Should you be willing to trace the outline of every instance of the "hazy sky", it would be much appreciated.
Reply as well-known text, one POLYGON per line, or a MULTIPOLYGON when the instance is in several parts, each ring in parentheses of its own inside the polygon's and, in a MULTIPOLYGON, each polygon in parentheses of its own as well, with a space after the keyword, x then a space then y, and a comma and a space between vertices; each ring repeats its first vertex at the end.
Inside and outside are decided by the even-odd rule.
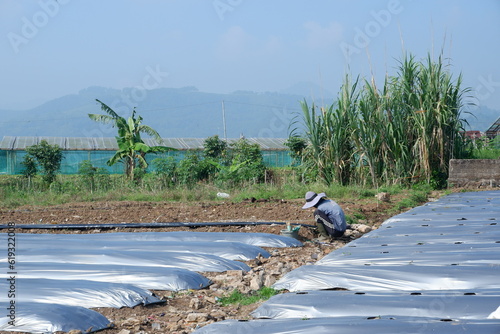
POLYGON ((357 1, 323 0, 60 0, 0 0, 0 108, 24 109, 66 94, 73 94, 88 86, 153 88, 195 86, 201 91, 223 93, 239 90, 263 91, 280 91, 300 82, 312 82, 336 94, 346 72, 369 77, 372 72, 380 83, 386 72, 393 73, 404 49, 422 60, 430 51, 436 56, 444 49, 444 56, 451 59, 451 72, 463 73, 465 86, 473 88, 477 104, 500 110, 500 0, 466 0, 450 1, 428 0, 361 0, 357 1))

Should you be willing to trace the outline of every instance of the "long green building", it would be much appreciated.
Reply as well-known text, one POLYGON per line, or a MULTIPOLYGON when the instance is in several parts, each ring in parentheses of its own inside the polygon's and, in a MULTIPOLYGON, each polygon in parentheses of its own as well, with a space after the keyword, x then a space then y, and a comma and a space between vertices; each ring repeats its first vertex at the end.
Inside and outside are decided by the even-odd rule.
MULTIPOLYGON (((111 167, 106 165, 106 161, 111 157, 118 148, 115 138, 99 137, 88 138, 84 137, 33 137, 5 136, 0 143, 0 174, 21 174, 23 167, 21 163, 26 152, 27 147, 38 144, 44 139, 51 145, 57 144, 63 151, 64 159, 63 159, 60 174, 78 174, 79 164, 85 160, 90 160, 93 166, 106 168, 111 173, 123 173, 123 165, 118 163, 111 167)), ((272 167, 280 167, 289 166, 292 162, 288 147, 284 144, 287 138, 246 138, 251 143, 260 145, 265 165, 272 167)), ((151 154, 147 155, 148 162, 158 157, 172 156, 181 161, 188 152, 199 151, 203 150, 204 138, 163 138, 163 145, 171 147, 178 150, 160 154, 151 154)), ((158 145, 153 139, 144 138, 146 145, 158 145)), ((239 140, 233 138, 226 140, 230 143, 239 140)))

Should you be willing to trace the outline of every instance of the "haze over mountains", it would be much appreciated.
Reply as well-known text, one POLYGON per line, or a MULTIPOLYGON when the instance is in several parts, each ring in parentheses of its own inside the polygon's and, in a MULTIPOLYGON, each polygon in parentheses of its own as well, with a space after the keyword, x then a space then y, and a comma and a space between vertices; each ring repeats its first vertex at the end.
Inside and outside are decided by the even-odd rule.
POLYGON ((91 87, 80 91, 78 94, 64 96, 50 101, 32 109, 23 111, 0 111, 5 115, 1 124, 1 135, 22 136, 63 136, 86 137, 114 137, 116 130, 90 120, 86 114, 93 113, 104 114, 96 100, 101 100, 122 116, 129 117, 134 107, 139 115, 143 117, 143 123, 156 129, 162 137, 188 137, 203 138, 215 135, 224 136, 224 122, 227 136, 233 138, 243 135, 247 137, 287 137, 290 121, 301 110, 299 101, 303 100, 303 96, 293 94, 261 93, 239 91, 228 94, 201 93, 195 87, 177 88, 162 88, 150 90, 141 90, 133 87, 121 90, 98 87, 91 87))
MULTIPOLYGON (((22 111, 0 110, 3 116, 0 122, 0 136, 56 136, 79 137, 114 137, 117 131, 111 127, 89 120, 87 113, 104 113, 95 99, 101 100, 122 116, 129 117, 134 106, 143 119, 143 123, 156 129, 162 137, 183 137, 204 138, 215 135, 222 137, 226 134, 228 138, 247 137, 288 138, 290 126, 295 116, 301 115, 300 101, 307 97, 308 103, 314 101, 320 105, 333 103, 332 93, 327 92, 317 93, 324 96, 314 96, 312 89, 304 95, 299 94, 306 89, 307 84, 298 84, 281 93, 238 91, 228 94, 207 93, 198 91, 195 87, 175 88, 162 88, 147 90, 135 88, 117 89, 98 87, 89 87, 76 94, 64 96, 50 101, 31 109, 22 111)), ((472 130, 485 131, 500 115, 499 111, 482 107, 472 111, 474 115, 466 115, 472 130)))

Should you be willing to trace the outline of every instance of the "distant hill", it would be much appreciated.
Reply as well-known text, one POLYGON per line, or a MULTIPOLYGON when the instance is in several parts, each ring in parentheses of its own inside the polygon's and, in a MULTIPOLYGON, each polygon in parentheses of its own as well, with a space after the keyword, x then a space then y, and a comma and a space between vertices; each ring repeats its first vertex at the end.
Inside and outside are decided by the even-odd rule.
POLYGON ((465 114, 461 115, 469 122, 469 126, 465 129, 470 130, 478 130, 484 132, 500 117, 500 110, 490 109, 491 108, 481 106, 481 107, 471 109, 470 112, 472 114, 465 114))
MULTIPOLYGON (((329 92, 320 92, 328 95, 318 97, 319 87, 303 83, 292 86, 289 89, 280 93, 269 92, 261 93, 249 91, 238 91, 228 94, 220 94, 201 92, 194 87, 176 88, 162 88, 150 90, 140 90, 135 88, 115 89, 100 87, 91 87, 81 90, 78 94, 68 95, 52 100, 35 108, 22 111, 0 110, 2 117, 0 121, 0 136, 113 137, 116 133, 116 129, 89 120, 87 113, 103 113, 95 99, 103 101, 124 117, 129 117, 134 106, 143 119, 143 124, 150 125, 159 132, 162 137, 183 137, 204 138, 215 135, 224 136, 223 108, 222 101, 224 102, 226 133, 228 138, 247 137, 280 138, 288 137, 290 123, 296 115, 301 114, 300 102, 306 97, 310 104, 312 95, 317 104, 332 104, 333 98, 328 98, 329 92), (305 95, 300 95, 299 91, 310 89, 312 93, 305 95)), ((476 130, 485 131, 500 115, 500 111, 482 107, 471 111, 473 115, 462 114, 469 122, 468 130, 476 130)))
POLYGON ((311 97, 317 101, 320 101, 324 99, 327 101, 336 95, 333 93, 313 83, 309 82, 298 82, 285 89, 280 91, 280 93, 287 94, 300 95, 304 96, 311 97))
POLYGON ((185 137, 204 138, 215 135, 224 136, 223 101, 227 137, 268 137, 272 138, 287 137, 290 122, 295 115, 301 112, 299 101, 304 100, 303 96, 293 94, 275 93, 260 93, 244 91, 237 91, 230 94, 217 94, 200 92, 195 87, 177 88, 163 88, 151 90, 142 90, 131 88, 119 90, 100 87, 88 87, 77 94, 64 96, 50 101, 30 110, 18 111, 0 110, 4 116, 0 124, 0 135, 21 136, 42 136, 109 137, 115 135, 115 130, 110 127, 91 121, 86 114, 93 113, 103 113, 95 99, 101 100, 123 116, 128 117, 134 107, 143 118, 143 124, 150 125, 164 137, 185 137))

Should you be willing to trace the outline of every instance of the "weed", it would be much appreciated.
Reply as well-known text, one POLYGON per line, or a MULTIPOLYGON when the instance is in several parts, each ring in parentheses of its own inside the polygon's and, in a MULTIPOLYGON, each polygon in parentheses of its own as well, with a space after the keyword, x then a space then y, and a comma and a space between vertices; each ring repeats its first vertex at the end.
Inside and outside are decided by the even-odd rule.
POLYGON ((236 289, 229 295, 225 297, 219 298, 219 303, 223 306, 227 306, 232 304, 249 305, 257 302, 262 300, 266 300, 275 295, 276 295, 282 292, 280 290, 276 290, 270 287, 263 287, 259 290, 255 291, 245 294, 236 289))
POLYGON ((365 215, 361 212, 358 211, 353 213, 354 218, 356 218, 358 220, 366 220, 366 215, 365 215))
POLYGON ((356 224, 358 223, 357 219, 355 219, 349 215, 345 215, 346 221, 347 224, 349 225, 356 224))

